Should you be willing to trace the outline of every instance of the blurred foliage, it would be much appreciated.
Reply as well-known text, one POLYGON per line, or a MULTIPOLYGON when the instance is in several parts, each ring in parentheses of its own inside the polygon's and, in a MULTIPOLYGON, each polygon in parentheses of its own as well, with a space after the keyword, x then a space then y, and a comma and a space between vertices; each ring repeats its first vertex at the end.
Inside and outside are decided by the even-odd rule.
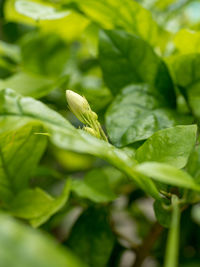
POLYGON ((0 0, 0 203, 1 207, 0 224, 0 266, 4 267, 51 266, 87 267, 125 266, 130 267, 149 266, 153 262, 152 266, 177 267, 195 267, 200 265, 199 227, 200 223, 200 159, 199 134, 200 112, 200 1, 196 0, 16 0, 0 0), (83 124, 68 110, 65 94, 66 89, 73 90, 86 98, 108 136, 110 144, 93 137, 82 130, 83 124), (46 234, 53 236, 53 240, 46 234))

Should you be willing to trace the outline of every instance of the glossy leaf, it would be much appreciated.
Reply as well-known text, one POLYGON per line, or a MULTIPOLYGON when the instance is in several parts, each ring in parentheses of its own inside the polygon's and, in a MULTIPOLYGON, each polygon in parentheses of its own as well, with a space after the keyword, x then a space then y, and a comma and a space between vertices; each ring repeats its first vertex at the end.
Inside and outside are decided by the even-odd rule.
POLYGON ((190 175, 184 171, 178 169, 170 165, 162 163, 152 162, 147 162, 135 166, 135 171, 142 174, 152 178, 159 182, 164 183, 170 185, 192 189, 198 191, 200 191, 200 185, 196 183, 190 175))
POLYGON ((142 39, 135 35, 129 34, 124 31, 115 30, 111 31, 101 31, 100 35, 99 50, 99 54, 100 64, 103 72, 104 80, 115 96, 120 90, 120 89, 132 83, 146 83, 154 87, 155 92, 162 100, 166 106, 174 107, 176 102, 173 84, 167 67, 163 60, 158 57, 149 44, 142 39))
POLYGON ((71 251, 65 249, 58 245, 56 241, 42 233, 35 230, 31 229, 15 220, 2 214, 0 216, 0 256, 1 264, 2 266, 17 267, 37 266, 40 267, 56 267, 54 266, 64 267, 68 266, 73 267, 84 267, 85 265, 78 259, 73 255, 71 251))
POLYGON ((73 228, 67 244, 82 260, 90 266, 102 267, 106 266, 114 244, 114 236, 110 227, 109 223, 109 219, 107 211, 103 208, 95 208, 90 207, 87 211, 82 214, 76 223, 73 228))
POLYGON ((137 141, 144 140, 151 136, 155 132, 161 129, 171 127, 177 124, 184 124, 190 122, 190 118, 186 116, 180 115, 173 110, 166 107, 160 99, 154 94, 155 89, 143 84, 144 85, 132 85, 125 88, 122 93, 117 96, 108 109, 106 115, 106 123, 108 134, 111 140, 115 145, 120 146, 124 146, 133 143, 137 141))
POLYGON ((137 150, 136 157, 139 162, 149 161, 153 161, 167 163, 178 168, 183 168, 186 164, 190 155, 190 154, 193 149, 196 142, 197 127, 195 124, 190 126, 178 126, 162 130, 155 133, 137 150))

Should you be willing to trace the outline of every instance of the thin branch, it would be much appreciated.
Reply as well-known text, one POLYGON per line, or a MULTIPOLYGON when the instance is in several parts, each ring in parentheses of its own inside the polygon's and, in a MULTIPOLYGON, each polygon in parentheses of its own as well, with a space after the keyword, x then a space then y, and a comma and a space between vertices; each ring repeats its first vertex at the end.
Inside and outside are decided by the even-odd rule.
POLYGON ((136 259, 132 267, 140 267, 147 256, 149 255, 152 248, 154 244, 155 243, 162 232, 163 230, 163 228, 157 221, 152 227, 148 235, 143 241, 143 243, 137 248, 136 255, 136 259))

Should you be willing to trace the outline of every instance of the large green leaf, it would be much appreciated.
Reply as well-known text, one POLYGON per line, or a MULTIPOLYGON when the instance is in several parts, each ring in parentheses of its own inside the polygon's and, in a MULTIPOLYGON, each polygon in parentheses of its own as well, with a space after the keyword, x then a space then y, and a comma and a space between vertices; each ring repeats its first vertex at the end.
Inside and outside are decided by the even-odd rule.
POLYGON ((139 162, 149 161, 153 161, 167 163, 174 166, 178 168, 183 168, 187 162, 191 152, 194 147, 196 141, 197 125, 190 125, 188 126, 178 126, 171 128, 166 129, 159 131, 154 134, 137 150, 136 157, 139 162))
POLYGON ((198 117, 200 117, 200 54, 187 54, 189 55, 185 55, 179 56, 174 58, 172 65, 172 69, 174 76, 176 85, 177 85, 185 97, 193 114, 198 117))
POLYGON ((170 107, 174 107, 176 102, 173 84, 167 66, 155 53, 150 45, 142 39, 135 35, 132 35, 120 30, 114 30, 110 31, 100 31, 99 55, 100 63, 105 81, 114 94, 118 93, 120 89, 132 83, 146 83, 153 86, 157 95, 159 95, 163 102, 170 107))
POLYGON ((104 141, 98 139, 81 130, 76 129, 67 121, 57 113, 46 106, 44 104, 29 97, 22 97, 18 95, 12 90, 8 89, 0 91, 0 132, 12 128, 19 127, 29 122, 38 121, 44 125, 50 136, 50 140, 57 146, 63 149, 71 150, 73 151, 91 154, 106 160, 125 173, 130 177, 149 194, 156 198, 160 198, 157 190, 153 182, 149 179, 134 174, 133 167, 137 162, 123 151, 116 148, 104 141))
POLYGON ((143 84, 144 85, 131 85, 125 88, 122 93, 117 96, 108 109, 106 115, 106 125, 109 137, 114 144, 118 146, 124 146, 133 143, 137 141, 144 140, 151 136, 155 132, 159 130, 164 128, 171 127, 177 124, 184 124, 190 122, 190 119, 181 115, 177 114, 174 110, 170 109, 164 105, 162 101, 159 97, 155 95, 155 89, 143 84))
POLYGON ((164 163, 152 162, 147 162, 135 166, 134 170, 141 174, 145 175, 165 184, 192 189, 198 191, 200 191, 200 185, 196 183, 195 182, 193 178, 187 173, 172 166, 164 163))
POLYGON ((17 130, 5 132, 0 134, 0 195, 1 201, 6 201, 13 196, 18 192, 28 187, 29 180, 43 153, 46 146, 46 136, 36 135, 35 133, 43 131, 43 129, 39 124, 34 123, 32 124, 28 124, 21 128, 17 130))
POLYGON ((83 213, 74 226, 68 241, 66 243, 82 260, 90 266, 102 267, 106 266, 107 263, 114 245, 114 236, 110 227, 109 223, 109 219, 107 211, 103 207, 96 208, 91 207, 87 211, 83 213))
POLYGON ((32 226, 37 227, 46 221, 55 213, 63 207, 67 200, 69 195, 70 189, 70 181, 68 181, 65 186, 61 195, 55 198, 52 197, 48 194, 39 188, 22 190, 19 194, 18 193, 9 205, 8 205, 7 209, 9 213, 17 217, 29 220, 32 226))
MULTIPOLYGON (((134 33, 140 36, 144 39, 148 40, 149 43, 156 44, 162 35, 163 39, 169 35, 156 24, 156 23, 153 19, 151 13, 147 10, 143 8, 140 4, 135 1, 129 0, 86 0, 82 1, 76 0, 63 0, 59 2, 70 3, 76 3, 79 9, 83 12, 93 21, 97 23, 102 27, 106 29, 120 28, 132 33, 134 33)), ((162 40, 163 44, 166 40, 162 40)))
POLYGON ((54 240, 38 231, 31 229, 24 225, 16 221, 11 218, 1 214, 0 217, 0 262, 2 267, 7 267, 5 266, 14 267, 53 267, 57 266, 62 267, 81 267, 85 265, 73 255, 71 251, 63 248, 59 245, 54 240))

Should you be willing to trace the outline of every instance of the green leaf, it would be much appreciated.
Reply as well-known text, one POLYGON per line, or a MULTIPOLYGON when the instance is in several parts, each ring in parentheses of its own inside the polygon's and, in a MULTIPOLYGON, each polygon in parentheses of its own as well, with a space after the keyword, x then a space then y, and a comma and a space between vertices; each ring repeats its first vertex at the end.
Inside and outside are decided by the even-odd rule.
POLYGON ((54 89, 60 86, 68 79, 67 77, 63 77, 56 79, 48 78, 44 76, 36 74, 25 72, 19 72, 3 80, 0 80, 0 89, 11 88, 18 92, 19 93, 26 96, 30 96, 39 98, 45 95, 54 89))
POLYGON ((167 164, 154 162, 147 162, 135 166, 135 171, 143 175, 150 177, 155 180, 163 183, 175 186, 182 187, 195 190, 200 192, 200 185, 196 183, 195 182, 191 176, 187 173, 172 166, 167 164))
POLYGON ((20 50, 18 46, 16 45, 7 43, 3 41, 0 41, 0 55, 3 56, 1 55, 8 57, 13 60, 17 62, 20 60, 20 50))
POLYGON ((135 1, 127 0, 102 0, 98 1, 94 0, 86 0, 82 1, 76 0, 66 0, 65 2, 71 3, 71 2, 75 3, 82 12, 93 21, 98 24, 103 28, 107 29, 120 28, 132 33, 136 34, 142 37, 143 39, 148 40, 149 43, 154 44, 159 43, 160 36, 162 36, 162 41, 163 43, 166 36, 167 38, 168 33, 161 29, 156 23, 153 19, 150 12, 142 7, 140 4, 135 1))
POLYGON ((56 242, 50 237, 45 235, 41 232, 34 230, 16 221, 11 218, 1 214, 0 217, 0 252, 1 266, 18 267, 36 267, 56 267, 54 266, 64 267, 68 266, 73 267, 84 267, 85 265, 74 256, 71 251, 63 248, 56 242))
POLYGON ((43 131, 43 127, 37 123, 33 123, 31 124, 27 124, 23 127, 18 129, 19 130, 7 131, 0 134, 0 197, 2 201, 8 201, 12 197, 20 190, 27 188, 29 183, 29 180, 43 153, 46 146, 46 140, 47 140, 45 136, 38 135, 34 134, 43 131))
MULTIPOLYGON (((109 202, 113 200, 117 197, 114 192, 111 188, 109 181, 109 177, 104 170, 105 169, 93 169, 87 173, 83 180, 73 180, 72 186, 72 190, 81 197, 90 199, 92 201, 99 203, 109 202)), ((117 179, 116 175, 114 178, 117 179)))
POLYGON ((130 34, 120 30, 114 30, 110 31, 100 31, 99 54, 100 64, 102 69, 105 82, 114 94, 118 93, 120 89, 132 83, 146 83, 154 87, 155 91, 166 105, 170 107, 174 107, 176 102, 173 83, 166 65, 162 59, 157 56, 150 45, 142 39, 135 35, 130 34))
POLYGON ((158 221, 162 226, 167 228, 170 227, 171 217, 171 210, 169 210, 169 200, 165 199, 161 199, 163 200, 156 200, 154 203, 154 210, 156 217, 156 218, 158 221))
POLYGON ((174 42, 176 47, 179 51, 180 53, 185 54, 196 53, 200 53, 200 32, 198 32, 186 29, 182 29, 175 35, 174 40, 174 42))
MULTIPOLYGON (((67 82, 68 82, 69 78, 64 72, 65 65, 68 59, 68 49, 66 43, 62 40, 55 34, 43 34, 36 32, 31 32, 23 37, 20 41, 20 47, 9 47, 10 51, 5 50, 9 55, 15 52, 15 50, 20 49, 20 61, 16 66, 10 63, 5 66, 13 72, 7 77, 1 77, 5 79, 0 79, 0 89, 11 88, 17 91, 18 93, 39 98, 47 94, 52 90, 60 87, 67 82)), ((1 45, 0 50, 1 52, 1 45)))
POLYGON ((176 57, 174 59, 172 63, 172 70, 173 72, 176 85, 177 85, 182 93, 185 97, 188 103, 190 109, 195 116, 200 117, 200 63, 200 54, 187 54, 189 55, 184 55, 176 57))
POLYGON ((87 211, 83 213, 75 224, 73 228, 70 236, 66 244, 86 263, 90 266, 102 267, 106 266, 107 263, 114 245, 114 236, 111 229, 109 224, 109 220, 107 211, 103 207, 96 208, 91 207, 87 211))
POLYGON ((191 216, 194 222, 198 224, 199 226, 200 224, 200 204, 199 203, 195 205, 192 207, 191 214, 191 216))
POLYGON ((139 162, 150 161, 160 162, 167 163, 175 167, 179 168, 183 168, 186 164, 193 148, 196 142, 197 126, 195 125, 190 125, 188 126, 178 126, 162 130, 155 133, 138 149, 136 153, 136 157, 139 162))
POLYGON ((151 136, 155 132, 161 129, 171 127, 177 124, 191 123, 190 118, 177 113, 173 110, 166 107, 159 97, 155 95, 154 89, 148 86, 143 84, 144 85, 131 85, 125 88, 122 93, 117 96, 108 109, 106 115, 106 125, 109 137, 114 144, 118 146, 124 146, 133 143, 137 141, 144 140, 151 136))
POLYGON ((155 7, 163 11, 166 11, 164 10, 168 8, 173 4, 175 3, 179 0, 167 0, 163 1, 157 0, 156 1, 154 5, 157 6, 155 7))
POLYGON ((66 184, 61 195, 55 198, 52 197, 42 190, 40 188, 23 190, 18 194, 16 196, 7 208, 9 213, 17 217, 29 220, 32 226, 37 227, 44 223, 46 221, 54 214, 64 206, 69 196, 70 188, 70 179, 66 184))
POLYGON ((0 132, 3 131, 19 127, 28 123, 38 121, 43 124, 53 143, 60 148, 77 152, 90 154, 101 158, 107 161, 133 179, 143 190, 155 198, 160 198, 158 191, 151 179, 146 179, 145 177, 141 178, 140 175, 134 173, 133 167, 137 162, 131 157, 123 151, 118 149, 106 142, 98 139, 83 131, 76 129, 66 120, 60 115, 46 106, 44 104, 29 97, 22 97, 12 90, 11 89, 8 89, 0 91, 0 132))
POLYGON ((68 15, 70 13, 66 11, 60 11, 56 10, 53 6, 49 5, 46 5, 32 1, 22 0, 17 0, 15 3, 15 5, 16 11, 23 15, 24 15, 31 18, 35 20, 53 20, 62 18, 68 15))
POLYGON ((80 37, 80 35, 89 23, 88 19, 82 15, 70 9, 64 11, 52 2, 36 1, 24 0, 7 0, 5 4, 4 11, 6 21, 16 22, 22 24, 22 23, 41 28, 43 32, 57 33, 60 37, 68 41, 71 41, 80 37))
POLYGON ((165 258, 165 262, 164 267, 177 267, 178 265, 178 259, 179 245, 180 225, 180 221, 181 213, 178 201, 179 201, 178 197, 174 195, 172 197, 172 217, 171 221, 170 226, 167 243, 166 253, 165 258))
POLYGON ((189 158, 188 163, 186 167, 186 169, 195 180, 196 182, 200 184, 200 145, 196 145, 189 158))
POLYGON ((53 77, 58 79, 59 75, 62 75, 66 64, 69 58, 69 50, 67 45, 58 35, 51 33, 52 34, 43 33, 43 34, 36 32, 31 33, 26 35, 20 41, 21 55, 22 63, 23 67, 27 72, 35 74, 42 75, 45 77, 53 77))

